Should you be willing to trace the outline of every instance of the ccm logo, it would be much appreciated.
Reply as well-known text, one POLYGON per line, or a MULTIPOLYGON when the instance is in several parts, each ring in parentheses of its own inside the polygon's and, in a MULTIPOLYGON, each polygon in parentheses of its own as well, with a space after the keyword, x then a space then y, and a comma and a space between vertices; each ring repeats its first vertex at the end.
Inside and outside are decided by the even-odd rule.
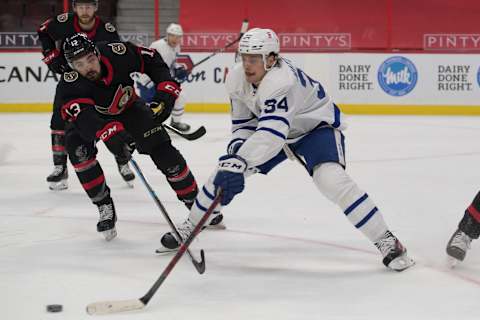
POLYGON ((227 167, 237 169, 243 169, 243 165, 239 165, 234 163, 228 162, 223 162, 218 165, 222 168, 223 168, 227 167))
POLYGON ((144 133, 144 138, 146 138, 152 135, 157 132, 162 130, 162 127, 160 126, 158 127, 156 127, 144 133))
POLYGON ((176 87, 172 85, 168 84, 166 86, 165 84, 165 89, 171 92, 175 93, 176 96, 180 95, 180 90, 176 87))
POLYGON ((109 137, 113 135, 117 132, 117 127, 116 125, 112 125, 114 126, 110 127, 101 134, 100 137, 101 140, 104 141, 108 140, 109 137))

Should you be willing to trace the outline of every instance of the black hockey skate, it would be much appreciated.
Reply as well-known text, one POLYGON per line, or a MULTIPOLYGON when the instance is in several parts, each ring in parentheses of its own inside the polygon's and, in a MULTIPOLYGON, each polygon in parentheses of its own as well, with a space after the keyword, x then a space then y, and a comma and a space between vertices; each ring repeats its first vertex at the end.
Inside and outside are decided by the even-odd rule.
POLYGON ((172 119, 170 124, 171 126, 172 127, 182 132, 186 132, 190 130, 191 126, 185 123, 181 122, 177 122, 172 119))
MULTIPOLYGON (((171 232, 166 232, 162 237, 160 241, 162 246, 162 247, 156 250, 156 254, 162 254, 177 251, 180 246, 180 243, 175 235, 171 232)), ((182 237, 182 241, 188 237, 194 228, 196 226, 188 219, 176 228, 182 237)), ((203 230, 207 228, 211 229, 220 224, 224 227, 219 227, 215 229, 226 229, 222 222, 223 218, 223 214, 219 214, 211 220, 208 226, 205 226, 201 229, 203 230)))
POLYGON ((129 187, 133 188, 133 180, 135 179, 135 175, 129 166, 127 161, 127 163, 123 164, 117 163, 118 169, 120 174, 129 187))
POLYGON ((387 230, 382 238, 375 243, 375 245, 379 250, 382 254, 383 258, 383 264, 387 267, 391 269, 399 272, 404 270, 414 265, 415 263, 407 254, 407 252, 403 245, 400 242, 391 232, 387 230))
POLYGON ((98 204, 99 214, 99 220, 97 224, 97 231, 102 233, 106 240, 109 241, 117 236, 115 225, 117 220, 117 218, 113 201, 110 199, 103 204, 98 204))
POLYGON ((447 245, 446 251, 450 259, 449 263, 452 267, 456 265, 458 261, 462 261, 465 259, 466 253, 471 246, 471 241, 473 240, 469 236, 459 229, 457 229, 453 234, 450 239, 447 245))
POLYGON ((46 179, 49 185, 49 189, 55 191, 64 190, 68 188, 68 181, 67 183, 68 175, 68 170, 66 165, 54 165, 54 170, 46 179))
POLYGON ((460 260, 460 262, 464 260, 467 252, 471 245, 472 240, 479 238, 480 234, 480 223, 471 215, 467 209, 458 226, 458 229, 454 233, 448 242, 446 250, 448 255, 450 267, 454 267, 460 260))

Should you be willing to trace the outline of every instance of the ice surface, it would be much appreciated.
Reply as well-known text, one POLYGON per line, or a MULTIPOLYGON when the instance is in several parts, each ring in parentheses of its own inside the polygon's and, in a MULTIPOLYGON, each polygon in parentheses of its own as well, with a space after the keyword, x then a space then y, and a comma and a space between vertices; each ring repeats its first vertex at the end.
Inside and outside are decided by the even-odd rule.
MULTIPOLYGON (((402 273, 387 270, 381 263, 381 258, 375 247, 359 232, 352 227, 341 211, 320 194, 300 165, 287 161, 267 176, 255 176, 248 179, 245 192, 224 209, 227 231, 205 231, 193 244, 193 253, 205 248, 208 271, 203 275, 198 275, 187 257, 181 260, 144 311, 102 317, 106 319, 269 319, 478 319, 478 306, 480 299, 480 247, 475 241, 465 261, 453 270, 446 269, 445 246, 467 206, 480 188, 480 117, 403 117, 351 116, 346 134, 348 172, 378 205, 391 229, 403 242, 417 262, 416 266, 402 273)), ((114 198, 119 218, 117 239, 107 243, 96 231, 97 209, 89 201, 70 166, 69 190, 58 192, 49 191, 44 178, 52 171, 48 114, 0 114, 0 299, 1 320, 66 319, 89 319, 84 309, 88 303, 101 300, 138 298, 145 294, 172 257, 153 254, 168 226, 140 181, 136 180, 134 189, 128 188, 119 175, 112 155, 100 144, 98 156, 114 198), (60 314, 46 314, 46 304, 63 304, 65 310, 60 314)), ((185 120, 194 125, 205 125, 208 135, 193 143, 174 137, 174 143, 183 153, 200 184, 208 177, 226 146, 230 121, 228 115, 187 114, 185 120)), ((188 214, 148 157, 135 154, 136 159, 174 220, 179 222, 188 214)))

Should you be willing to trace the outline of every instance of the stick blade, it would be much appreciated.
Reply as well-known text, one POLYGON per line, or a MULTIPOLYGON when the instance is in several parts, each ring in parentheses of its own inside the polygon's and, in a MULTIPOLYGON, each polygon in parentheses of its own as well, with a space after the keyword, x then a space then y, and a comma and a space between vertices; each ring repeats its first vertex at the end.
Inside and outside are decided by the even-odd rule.
POLYGON ((93 315, 100 315, 116 313, 137 310, 142 309, 146 306, 141 300, 137 299, 133 299, 129 300, 105 301, 91 303, 87 305, 86 310, 88 314, 93 315))

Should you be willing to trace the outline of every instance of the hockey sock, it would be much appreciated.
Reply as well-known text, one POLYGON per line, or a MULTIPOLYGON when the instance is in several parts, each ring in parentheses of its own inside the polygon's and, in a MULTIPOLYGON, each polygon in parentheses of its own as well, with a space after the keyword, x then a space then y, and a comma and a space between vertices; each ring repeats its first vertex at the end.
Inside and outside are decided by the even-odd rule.
POLYGON ((65 131, 63 130, 52 130, 51 133, 51 140, 53 157, 53 161, 54 165, 59 165, 66 166, 67 156, 65 145, 65 131))
POLYGON ((466 233, 470 238, 474 239, 478 239, 480 235, 480 192, 478 192, 471 205, 466 209, 465 214, 459 224, 459 229, 466 233))
POLYGON ((195 179, 183 157, 169 142, 168 145, 164 143, 164 149, 160 150, 155 150, 154 154, 152 154, 152 158, 157 167, 166 177, 168 182, 180 201, 184 202, 188 209, 190 209, 198 192, 198 188, 195 179))
POLYGON ((340 165, 332 162, 333 163, 325 163, 315 168, 313 176, 314 183, 325 196, 340 207, 349 221, 368 238, 374 243, 383 236, 388 229, 381 213, 367 193, 361 190, 340 165))
POLYGON ((108 186, 106 184, 104 174, 102 169, 95 157, 94 158, 88 159, 78 163, 72 163, 82 186, 93 203, 97 203, 105 199, 110 194, 108 186))
MULTIPOLYGON (((188 219, 195 225, 199 222, 210 206, 213 202, 215 197, 215 186, 212 184, 216 174, 216 170, 210 177, 206 184, 199 191, 194 203, 190 211, 189 217, 188 219)), ((219 204, 214 210, 214 214, 210 215, 210 220, 205 224, 207 225, 216 217, 221 210, 221 205, 219 204)))

